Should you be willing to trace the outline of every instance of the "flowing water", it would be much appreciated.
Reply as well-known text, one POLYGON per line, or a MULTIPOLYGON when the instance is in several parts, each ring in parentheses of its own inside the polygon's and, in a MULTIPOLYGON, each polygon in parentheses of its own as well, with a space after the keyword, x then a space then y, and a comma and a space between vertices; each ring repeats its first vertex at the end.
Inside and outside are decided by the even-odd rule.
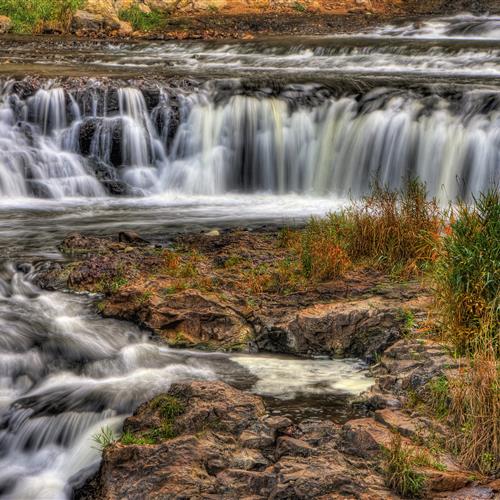
POLYGON ((244 42, 119 42, 0 38, 0 256, 3 262, 0 272, 0 496, 11 499, 64 498, 99 464, 99 452, 92 445, 92 436, 106 425, 118 432, 124 419, 139 403, 167 389, 174 381, 189 378, 221 379, 264 396, 270 412, 302 417, 346 418, 345 398, 359 393, 372 383, 357 360, 302 360, 262 355, 224 355, 168 349, 131 324, 99 318, 91 297, 39 290, 33 283, 37 272, 49 260, 61 258, 55 247, 68 232, 77 230, 107 235, 131 228, 151 239, 166 240, 172 232, 241 225, 296 223, 338 208, 348 199, 364 195, 375 177, 396 188, 413 175, 426 181, 429 192, 445 203, 457 196, 471 197, 500 179, 500 18, 463 16, 404 23, 350 36, 282 38, 244 42))

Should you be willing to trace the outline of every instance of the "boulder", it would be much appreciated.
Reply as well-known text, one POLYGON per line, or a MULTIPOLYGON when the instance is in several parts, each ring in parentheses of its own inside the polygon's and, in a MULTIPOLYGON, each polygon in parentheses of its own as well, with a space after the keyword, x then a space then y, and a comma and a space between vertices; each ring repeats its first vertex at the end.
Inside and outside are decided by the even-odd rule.
POLYGON ((106 32, 112 30, 120 30, 120 24, 117 18, 109 17, 99 13, 94 13, 82 10, 77 10, 72 17, 71 28, 72 32, 79 34, 106 32))
POLYGON ((301 309, 278 322, 271 322, 267 320, 261 334, 254 340, 259 349, 304 355, 319 354, 360 357, 371 362, 375 357, 400 337, 403 320, 401 313, 402 302, 387 300, 381 296, 347 301, 315 304, 301 309))
POLYGON ((266 417, 263 402, 259 397, 236 390, 221 382, 194 381, 174 384, 168 392, 139 407, 132 417, 125 420, 124 429, 128 436, 127 445, 120 442, 113 443, 104 450, 102 462, 96 475, 75 491, 74 499, 157 498, 263 498, 285 499, 338 498, 380 499, 395 498, 384 486, 382 476, 368 471, 363 463, 349 460, 337 449, 331 434, 332 422, 316 421, 317 429, 313 429, 313 421, 296 430, 302 438, 282 437, 272 438, 276 430, 267 425, 267 421, 282 429, 288 422, 266 417), (161 398, 175 398, 182 408, 173 419, 169 420, 169 435, 144 444, 139 438, 149 435, 162 424, 161 398), (320 433, 326 440, 318 439, 320 433), (264 443, 261 436, 267 436, 264 443))
POLYGON ((6 16, 2 15, 0 15, 0 34, 4 34, 7 33, 11 30, 12 26, 12 22, 10 18, 6 16))

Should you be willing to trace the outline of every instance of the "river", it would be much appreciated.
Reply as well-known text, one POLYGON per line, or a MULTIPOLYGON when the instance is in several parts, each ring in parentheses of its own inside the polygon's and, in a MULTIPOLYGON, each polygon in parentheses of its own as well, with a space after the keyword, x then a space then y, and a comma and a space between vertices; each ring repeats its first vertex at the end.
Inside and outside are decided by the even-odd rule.
POLYGON ((63 499, 99 465, 99 452, 91 437, 108 426, 118 433, 124 418, 143 401, 167 389, 174 381, 189 378, 221 379, 265 397, 269 411, 300 417, 327 416, 340 421, 347 416, 345 401, 371 385, 365 366, 355 360, 306 360, 264 355, 232 355, 171 350, 134 325, 102 318, 95 312, 94 297, 41 290, 35 285, 37 272, 49 261, 62 258, 56 246, 71 230, 110 235, 131 228, 153 240, 165 240, 173 232, 232 226, 293 223, 340 208, 347 200, 367 193, 374 177, 393 187, 400 187, 406 178, 416 176, 424 180, 430 193, 446 203, 460 195, 468 199, 500 179, 500 18, 463 16, 399 24, 349 36, 279 38, 236 42, 124 42, 63 40, 55 38, 0 38, 0 326, 0 497, 12 499, 63 499))

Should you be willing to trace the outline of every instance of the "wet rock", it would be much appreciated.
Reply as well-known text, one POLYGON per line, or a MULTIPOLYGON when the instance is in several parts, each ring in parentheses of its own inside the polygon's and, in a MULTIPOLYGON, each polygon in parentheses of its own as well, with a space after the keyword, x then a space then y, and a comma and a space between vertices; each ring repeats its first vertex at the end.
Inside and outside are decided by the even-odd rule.
POLYGON ((10 31, 12 26, 12 22, 10 18, 6 16, 2 15, 0 15, 0 34, 4 34, 9 32, 10 31))
POLYGON ((305 355, 320 354, 360 357, 371 362, 378 353, 382 352, 400 337, 402 324, 401 309, 403 302, 392 302, 379 297, 372 297, 353 301, 338 301, 333 303, 317 304, 301 309, 295 314, 278 323, 267 324, 255 341, 258 347, 265 350, 305 355))
POLYGON ((197 290, 188 290, 164 297, 156 303, 146 303, 131 305, 134 301, 135 292, 124 290, 114 296, 113 301, 106 305, 105 313, 110 316, 121 317, 132 320, 137 320, 144 325, 157 331, 159 335, 172 345, 179 347, 192 345, 214 347, 227 350, 232 350, 244 348, 253 335, 252 327, 247 322, 244 317, 214 294, 204 293, 197 290))
POLYGON ((118 234, 118 241, 124 243, 130 243, 142 245, 145 244, 149 244, 149 242, 141 237, 137 232, 133 231, 123 231, 118 234))
MULTIPOLYGON (((95 476, 75 492, 75 499, 154 498, 289 498, 300 499, 341 497, 374 499, 393 498, 383 484, 383 478, 375 473, 369 473, 363 465, 349 462, 335 446, 335 440, 318 441, 317 446, 310 443, 318 438, 311 422, 302 428, 303 439, 280 437, 276 441, 266 438, 265 443, 248 440, 262 435, 271 437, 275 430, 266 425, 273 420, 266 416, 261 398, 236 390, 220 382, 194 381, 196 382, 174 384, 166 395, 183 403, 183 410, 171 424, 174 431, 173 437, 160 439, 152 444, 112 444, 105 449, 100 469, 95 476), (251 445, 261 447, 264 443, 269 452, 247 447, 251 445)), ((125 421, 124 430, 134 436, 142 436, 161 425, 163 417, 156 398, 138 408, 134 415, 125 421)), ((315 421, 325 437, 333 423, 315 421)), ((281 428, 288 422, 274 420, 274 424, 281 428)))

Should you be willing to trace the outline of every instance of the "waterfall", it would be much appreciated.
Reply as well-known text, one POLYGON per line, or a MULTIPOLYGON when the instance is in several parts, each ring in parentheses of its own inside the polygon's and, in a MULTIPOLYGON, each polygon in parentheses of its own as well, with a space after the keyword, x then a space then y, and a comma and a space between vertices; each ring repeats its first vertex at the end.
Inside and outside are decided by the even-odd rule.
POLYGON ((500 178, 500 97, 497 91, 467 91, 458 100, 436 95, 424 97, 405 92, 380 89, 361 95, 334 97, 305 86, 273 95, 252 94, 220 95, 216 88, 208 86, 176 93, 167 88, 148 90, 126 87, 90 95, 57 87, 39 90, 25 100, 12 91, 3 93, 0 115, 0 193, 2 197, 35 197, 58 198, 72 196, 101 197, 111 193, 141 196, 170 192, 193 195, 221 195, 228 192, 288 194, 296 193, 314 196, 360 196, 368 192, 371 181, 376 178, 393 188, 398 188, 409 175, 425 181, 430 193, 444 200, 478 193, 500 178))

